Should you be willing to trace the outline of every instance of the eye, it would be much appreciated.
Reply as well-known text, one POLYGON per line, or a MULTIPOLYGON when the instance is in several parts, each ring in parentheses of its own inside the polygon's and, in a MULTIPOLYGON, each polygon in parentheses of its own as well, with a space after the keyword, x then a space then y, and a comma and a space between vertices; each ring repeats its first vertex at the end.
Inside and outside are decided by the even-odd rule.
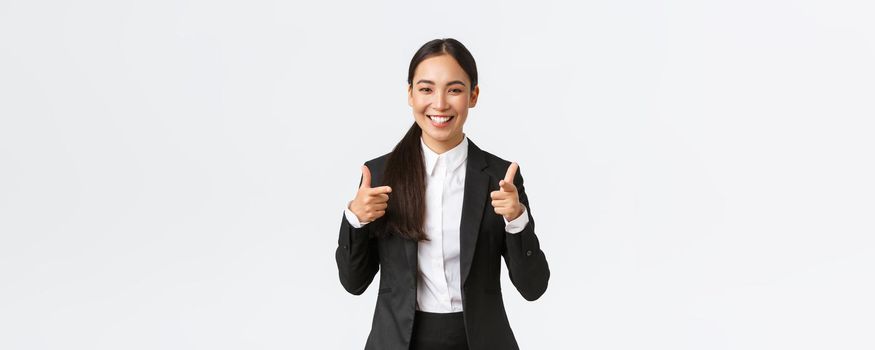
POLYGON ((419 91, 422 92, 426 93, 431 91, 431 89, 426 87, 422 88, 420 88, 419 91))
POLYGON ((463 91, 460 89, 451 89, 450 92, 455 93, 460 93, 463 91))

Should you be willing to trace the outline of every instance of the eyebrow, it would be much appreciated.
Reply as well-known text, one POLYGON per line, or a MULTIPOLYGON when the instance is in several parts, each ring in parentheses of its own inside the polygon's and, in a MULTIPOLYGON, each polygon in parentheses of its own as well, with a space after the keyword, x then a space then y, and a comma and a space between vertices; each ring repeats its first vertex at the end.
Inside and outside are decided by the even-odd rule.
MULTIPOLYGON (((464 86, 465 86, 464 82, 463 82, 459 80, 455 80, 448 83, 447 82, 447 86, 457 84, 464 86)), ((435 85, 435 83, 434 82, 429 80, 422 79, 416 82, 418 83, 416 84, 423 83, 435 85)))

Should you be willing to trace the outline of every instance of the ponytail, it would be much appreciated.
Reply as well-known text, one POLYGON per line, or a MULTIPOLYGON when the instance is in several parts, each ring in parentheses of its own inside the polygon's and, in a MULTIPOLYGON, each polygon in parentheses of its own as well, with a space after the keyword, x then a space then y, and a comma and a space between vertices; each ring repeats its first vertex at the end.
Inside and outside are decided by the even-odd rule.
POLYGON ((387 159, 385 170, 385 184, 391 187, 393 191, 387 207, 385 218, 385 233, 398 235, 403 238, 417 241, 428 240, 424 231, 425 213, 426 175, 420 139, 423 131, 415 121, 403 138, 395 147, 387 159))

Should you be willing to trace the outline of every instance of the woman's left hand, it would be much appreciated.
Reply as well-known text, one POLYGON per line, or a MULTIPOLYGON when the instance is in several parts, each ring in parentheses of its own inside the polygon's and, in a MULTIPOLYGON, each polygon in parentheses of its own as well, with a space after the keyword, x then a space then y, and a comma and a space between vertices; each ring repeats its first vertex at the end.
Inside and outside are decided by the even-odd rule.
POLYGON ((511 221, 517 218, 523 213, 523 209, 519 199, 518 191, 513 182, 515 176, 518 169, 518 163, 512 162, 508 169, 504 179, 499 182, 500 189, 497 191, 492 191, 490 195, 492 199, 492 205, 496 214, 503 215, 506 221, 511 221))

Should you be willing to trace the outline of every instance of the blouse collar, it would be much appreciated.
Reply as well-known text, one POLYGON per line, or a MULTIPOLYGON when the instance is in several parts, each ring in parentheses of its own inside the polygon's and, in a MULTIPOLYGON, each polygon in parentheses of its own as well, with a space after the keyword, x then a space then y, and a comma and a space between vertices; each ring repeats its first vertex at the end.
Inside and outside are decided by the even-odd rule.
POLYGON ((421 137, 420 139, 426 171, 430 177, 433 173, 438 159, 443 159, 447 165, 447 171, 451 172, 464 163, 467 158, 469 141, 466 135, 463 138, 462 142, 453 148, 443 153, 438 154, 429 148, 421 137))

